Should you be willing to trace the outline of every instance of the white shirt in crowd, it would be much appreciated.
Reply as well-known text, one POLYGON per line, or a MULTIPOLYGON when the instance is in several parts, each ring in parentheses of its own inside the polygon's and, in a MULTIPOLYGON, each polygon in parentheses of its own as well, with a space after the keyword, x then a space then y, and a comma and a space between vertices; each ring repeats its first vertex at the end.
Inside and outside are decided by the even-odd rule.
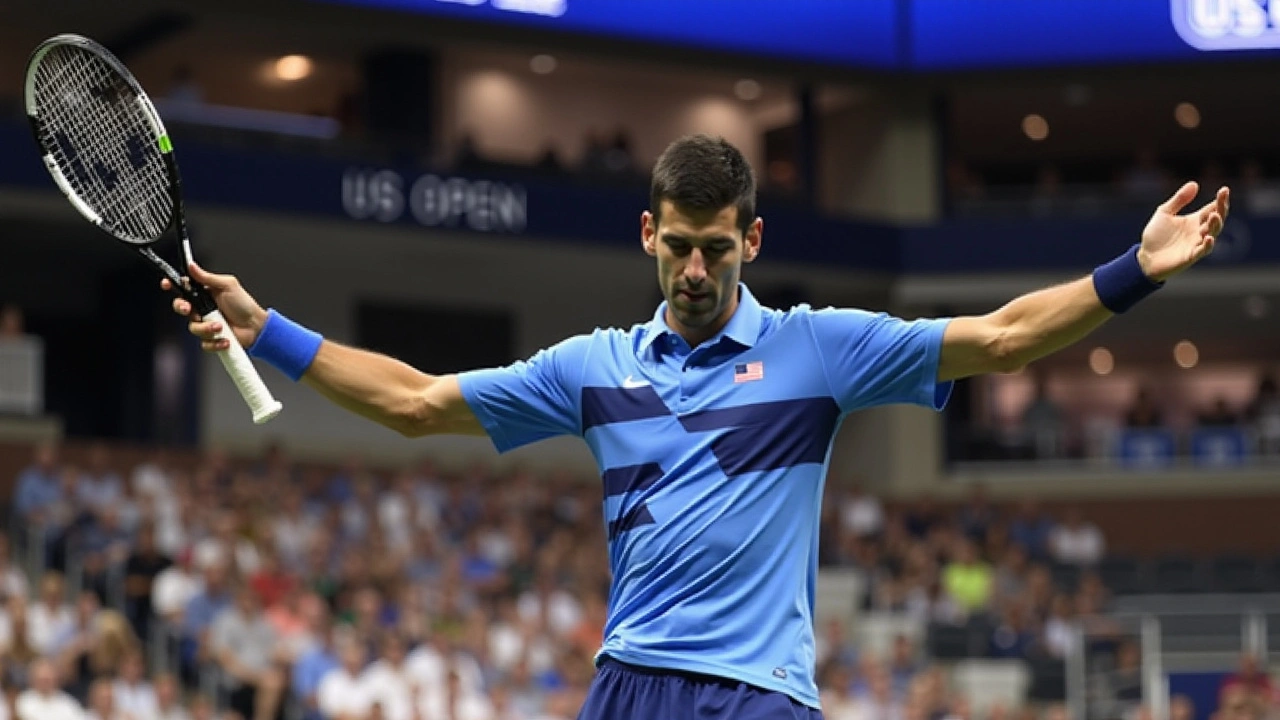
POLYGON ((184 610, 191 600, 204 589, 204 579, 175 565, 160 572, 155 579, 152 592, 152 604, 154 612, 163 617, 184 610))
MULTIPOLYGON (((549 594, 547 613, 548 630, 557 636, 563 636, 574 630, 581 622, 583 614, 580 603, 569 593, 557 588, 549 594)), ((517 606, 518 612, 524 621, 535 621, 542 611, 542 599, 535 591, 527 591, 519 598, 517 606)))
POLYGON ((878 499, 869 495, 850 496, 844 503, 841 512, 842 523, 845 529, 859 537, 864 537, 878 534, 883 528, 885 520, 883 507, 878 499))
POLYGON ((113 685, 113 702, 118 713, 136 720, 158 720, 160 713, 157 699, 153 688, 150 683, 144 681, 132 685, 118 679, 113 685))
POLYGON ((85 720, 85 714, 81 707, 71 695, 61 691, 56 691, 48 696, 42 695, 34 690, 29 689, 18 695, 15 707, 17 720, 85 720))
MULTIPOLYGON (((409 653, 405 663, 406 671, 413 685, 423 692, 434 694, 443 692, 447 684, 449 666, 444 656, 435 648, 427 644, 422 644, 409 653)), ((482 691, 484 679, 481 667, 471 656, 457 652, 452 659, 453 670, 459 675, 461 689, 467 693, 478 693, 482 691)))
POLYGON ((29 606, 27 613, 27 641, 32 650, 44 657, 54 650, 57 642, 75 631, 76 623, 75 615, 69 605, 61 604, 52 609, 42 601, 29 606))
POLYGON ((342 668, 336 668, 327 672, 322 678, 317 690, 317 704, 320 711, 326 718, 342 718, 352 716, 363 716, 370 706, 361 677, 352 675, 342 668))
POLYGON ((1050 551, 1056 561, 1063 563, 1086 565, 1095 564, 1101 560, 1105 552, 1105 542, 1102 532, 1095 526, 1089 523, 1083 523, 1075 527, 1060 525, 1051 532, 1049 541, 1050 551))
POLYGON ((423 693, 420 698, 420 703, 419 707, 422 720, 492 720, 494 714, 492 706, 487 697, 478 693, 463 693, 454 700, 453 714, 449 714, 448 699, 447 694, 442 692, 435 693, 423 693))
POLYGON ((524 633, 518 628, 506 622, 498 622, 491 626, 488 635, 488 648, 490 661, 495 668, 501 671, 511 671, 523 658, 527 663, 530 671, 537 674, 551 669, 555 663, 555 646, 545 635, 539 634, 526 641, 524 633))
POLYGON ((360 679, 364 701, 370 706, 376 703, 381 705, 383 720, 413 720, 415 688, 406 664, 396 668, 385 660, 378 660, 365 669, 360 679))
POLYGON ((18 596, 29 597, 29 586, 25 575, 17 568, 9 564, 0 570, 0 596, 7 598, 18 596))

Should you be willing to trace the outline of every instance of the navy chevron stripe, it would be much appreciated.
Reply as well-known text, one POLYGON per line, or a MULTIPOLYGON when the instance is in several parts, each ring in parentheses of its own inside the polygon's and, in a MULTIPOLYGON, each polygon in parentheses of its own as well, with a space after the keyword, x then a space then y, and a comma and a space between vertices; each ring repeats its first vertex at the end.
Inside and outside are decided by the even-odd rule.
POLYGON ((710 446, 726 475, 733 476, 745 473, 786 468, 798 465, 823 462, 840 414, 839 407, 832 398, 821 397, 762 403, 699 412, 680 417, 681 424, 690 432, 726 431, 711 441, 710 446))
POLYGON ((609 497, 616 496, 649 488, 663 476, 663 471, 660 465, 656 463, 642 464, 608 469, 603 474, 604 496, 609 497))
POLYGON ((619 519, 608 523, 608 538, 611 542, 620 534, 644 525, 654 524, 655 520, 645 504, 640 504, 634 507, 619 519))
POLYGON ((602 387, 583 387, 582 392, 582 413, 583 433, 594 426, 672 415, 670 410, 665 404, 651 385, 636 388, 602 387))

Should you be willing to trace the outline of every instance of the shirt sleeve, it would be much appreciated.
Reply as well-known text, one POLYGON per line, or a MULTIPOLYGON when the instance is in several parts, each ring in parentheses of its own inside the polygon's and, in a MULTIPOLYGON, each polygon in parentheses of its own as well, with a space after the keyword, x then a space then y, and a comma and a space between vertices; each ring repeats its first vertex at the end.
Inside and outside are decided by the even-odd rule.
POLYGON ((843 411, 847 412, 888 404, 913 404, 940 410, 945 407, 954 383, 937 381, 943 334, 950 319, 925 319, 908 321, 886 314, 850 309, 825 309, 813 312, 811 319, 813 332, 833 396, 843 411))
POLYGON ((500 453, 505 452, 546 438, 581 433, 581 388, 591 337, 583 335, 569 339, 508 366, 460 373, 458 379, 464 398, 500 453))

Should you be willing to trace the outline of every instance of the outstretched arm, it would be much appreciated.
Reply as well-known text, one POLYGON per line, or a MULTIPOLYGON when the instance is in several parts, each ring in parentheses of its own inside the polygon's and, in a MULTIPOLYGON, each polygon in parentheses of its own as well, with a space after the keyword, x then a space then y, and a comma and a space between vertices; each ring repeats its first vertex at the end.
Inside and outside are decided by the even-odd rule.
POLYGON ((1168 279, 1185 270, 1210 253, 1228 215, 1229 190, 1221 187, 1215 199, 1194 213, 1178 215, 1194 199, 1198 191, 1197 183, 1187 183, 1157 209, 1143 232, 1140 246, 1090 276, 1022 296, 987 315, 956 318, 949 323, 943 339, 938 375, 939 382, 993 372, 1010 372, 1074 343, 1168 279))
MULTIPOLYGON (((343 345, 311 335, 313 345, 303 353, 301 348, 288 373, 296 380, 300 379, 339 406, 410 437, 438 434, 484 435, 485 431, 464 399, 456 375, 431 376, 391 357, 343 345)), ((274 324, 271 331, 288 331, 288 321, 280 317, 274 318, 253 299, 234 276, 210 273, 193 264, 189 270, 192 279, 207 287, 237 339, 246 348, 253 348, 270 322, 274 324)), ((173 303, 174 311, 190 319, 189 331, 201 339, 205 351, 222 350, 227 342, 214 339, 220 327, 193 314, 190 303, 178 297, 173 303)), ((170 288, 166 279, 161 285, 167 292, 170 288)))

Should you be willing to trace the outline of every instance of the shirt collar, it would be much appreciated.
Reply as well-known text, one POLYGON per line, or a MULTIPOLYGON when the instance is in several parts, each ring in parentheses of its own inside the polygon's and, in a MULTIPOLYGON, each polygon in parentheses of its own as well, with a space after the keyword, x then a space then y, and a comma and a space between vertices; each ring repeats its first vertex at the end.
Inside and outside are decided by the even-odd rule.
MULTIPOLYGON (((723 330, 709 341, 713 344, 726 337, 746 348, 753 347, 757 341, 762 323, 762 308, 744 283, 739 283, 739 302, 738 306, 723 330)), ((640 352, 646 352, 658 339, 667 335, 675 335, 664 320, 668 302, 664 300, 658 307, 651 321, 644 325, 639 347, 640 352)))

